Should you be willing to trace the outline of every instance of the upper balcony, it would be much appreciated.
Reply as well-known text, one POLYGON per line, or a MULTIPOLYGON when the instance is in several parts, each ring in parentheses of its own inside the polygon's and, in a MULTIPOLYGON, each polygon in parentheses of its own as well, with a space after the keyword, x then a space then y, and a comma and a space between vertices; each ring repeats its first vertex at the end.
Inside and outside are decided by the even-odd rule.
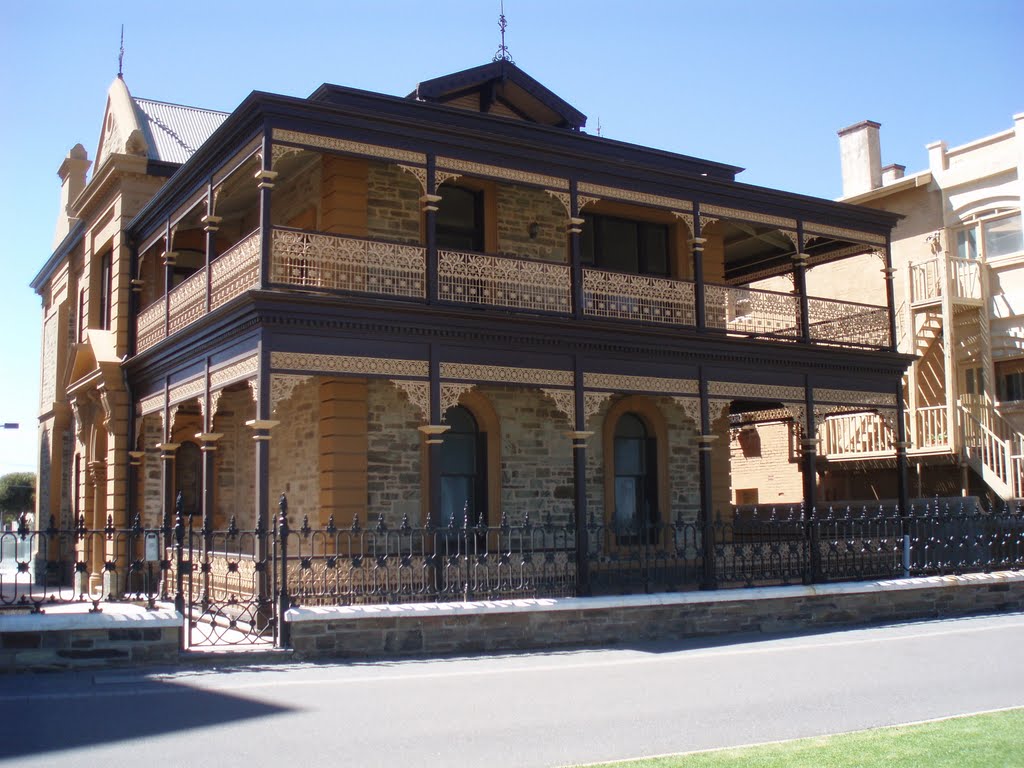
MULTIPOLYGON (((264 283, 261 273, 261 234, 258 230, 247 235, 205 267, 200 268, 140 312, 137 321, 137 352, 145 351, 243 293, 254 289, 311 291, 427 301, 427 255, 425 247, 276 226, 270 232, 271 242, 269 272, 264 283)), ((438 298, 440 302, 516 312, 571 316, 574 308, 571 266, 532 259, 450 250, 437 251, 438 298)), ((669 327, 697 327, 694 281, 582 268, 583 316, 626 323, 641 323, 669 327)), ((796 295, 707 282, 704 286, 706 328, 732 336, 794 342, 801 340, 801 302, 796 295)), ((888 311, 885 307, 813 297, 807 297, 809 333, 813 344, 887 350, 890 345, 888 311)))
MULTIPOLYGON (((310 295, 356 296, 434 306, 477 308, 501 317, 540 316, 572 318, 574 323, 673 329, 696 329, 710 335, 859 349, 892 350, 890 308, 806 295, 804 274, 816 264, 885 248, 885 235, 806 220, 568 180, 440 157, 428 172, 414 152, 391 157, 356 157, 307 146, 274 146, 272 170, 254 148, 244 153, 168 220, 165 228, 143 239, 133 286, 139 294, 135 351, 143 353, 250 290, 285 292, 297 298, 310 295), (749 285, 771 275, 791 276, 792 292, 756 290, 749 285)), ((345 143, 346 153, 373 150, 345 143)), ((306 135, 282 135, 294 141, 306 135)))

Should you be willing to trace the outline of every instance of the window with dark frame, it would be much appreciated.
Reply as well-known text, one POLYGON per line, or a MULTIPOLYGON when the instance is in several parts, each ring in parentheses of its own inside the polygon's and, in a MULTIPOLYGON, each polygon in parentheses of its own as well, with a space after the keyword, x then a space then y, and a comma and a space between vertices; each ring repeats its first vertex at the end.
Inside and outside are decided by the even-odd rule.
POLYGON ((665 277, 669 277, 669 231, 666 225, 593 214, 585 214, 581 244, 583 263, 603 270, 665 277))
POLYGON ((483 192, 446 184, 440 188, 439 193, 442 199, 439 203, 435 229, 438 248, 482 252, 484 247, 483 192))
POLYGON ((486 433, 480 430, 476 420, 467 408, 456 406, 447 411, 444 421, 452 427, 445 433, 441 449, 441 515, 436 524, 443 528, 448 526, 461 527, 467 517, 471 525, 487 522, 486 464, 486 433))
POLYGON ((657 540, 656 526, 659 518, 657 499, 658 494, 656 470, 656 440, 649 435, 645 425, 638 415, 626 412, 617 422, 614 435, 614 476, 615 510, 613 522, 617 543, 621 545, 652 544, 657 540))
POLYGON ((98 327, 103 330, 111 329, 112 313, 112 251, 108 250, 100 258, 99 266, 100 270, 99 281, 99 301, 97 317, 98 327))

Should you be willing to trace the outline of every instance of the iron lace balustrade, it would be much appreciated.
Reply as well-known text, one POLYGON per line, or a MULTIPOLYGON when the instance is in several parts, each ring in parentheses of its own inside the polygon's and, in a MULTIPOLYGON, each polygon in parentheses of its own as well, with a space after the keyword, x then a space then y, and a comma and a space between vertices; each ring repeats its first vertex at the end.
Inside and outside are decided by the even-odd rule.
POLYGON ((163 295, 140 312, 137 318, 137 348, 140 353, 166 338, 165 318, 167 297, 163 295))
POLYGON ((777 337, 785 340, 794 340, 800 337, 800 298, 791 294, 714 284, 706 284, 705 288, 706 326, 739 335, 777 337))
POLYGON ((460 303, 500 307, 518 310, 568 314, 571 310, 570 268, 564 264, 503 256, 493 256, 463 251, 439 250, 438 257, 439 295, 442 300, 460 303))
POLYGON ((314 289, 399 297, 424 298, 426 294, 425 249, 418 246, 278 227, 274 227, 270 283, 314 289))
MULTIPOLYGON (((166 312, 169 333, 173 334, 186 327, 205 314, 206 272, 204 267, 190 276, 166 295, 159 298, 139 313, 137 320, 137 351, 143 352, 166 338, 164 320, 166 312)), ((211 262, 211 288, 210 303, 211 309, 216 309, 237 296, 257 286, 259 281, 260 258, 260 242, 259 231, 253 231, 211 262)))
POLYGON ((809 330, 812 341, 819 343, 885 349, 890 347, 890 332, 888 311, 885 307, 834 300, 808 297, 809 330))
POLYGON ((584 314, 589 316, 689 326, 695 326, 694 287, 691 282, 641 275, 629 274, 590 269, 583 269, 584 314))

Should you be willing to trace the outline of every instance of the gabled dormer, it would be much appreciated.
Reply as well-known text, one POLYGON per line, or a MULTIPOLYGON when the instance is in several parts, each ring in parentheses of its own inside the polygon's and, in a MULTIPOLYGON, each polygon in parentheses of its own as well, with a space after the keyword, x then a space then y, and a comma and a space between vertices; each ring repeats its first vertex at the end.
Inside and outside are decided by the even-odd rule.
POLYGON ((573 107, 552 91, 508 60, 502 60, 421 82, 408 98, 444 105, 578 131, 586 125, 586 115, 573 107))

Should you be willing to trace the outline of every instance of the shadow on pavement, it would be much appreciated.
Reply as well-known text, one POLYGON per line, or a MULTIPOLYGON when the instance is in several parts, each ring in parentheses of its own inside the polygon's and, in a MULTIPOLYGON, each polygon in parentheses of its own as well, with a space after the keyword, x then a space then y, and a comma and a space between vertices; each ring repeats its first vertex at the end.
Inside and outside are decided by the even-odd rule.
POLYGON ((229 694, 192 688, 173 681, 155 679, 138 674, 83 675, 59 688, 43 677, 32 675, 0 680, 0 720, 7 730, 0 762, 14 758, 99 745, 107 745, 285 713, 292 710, 229 694))

